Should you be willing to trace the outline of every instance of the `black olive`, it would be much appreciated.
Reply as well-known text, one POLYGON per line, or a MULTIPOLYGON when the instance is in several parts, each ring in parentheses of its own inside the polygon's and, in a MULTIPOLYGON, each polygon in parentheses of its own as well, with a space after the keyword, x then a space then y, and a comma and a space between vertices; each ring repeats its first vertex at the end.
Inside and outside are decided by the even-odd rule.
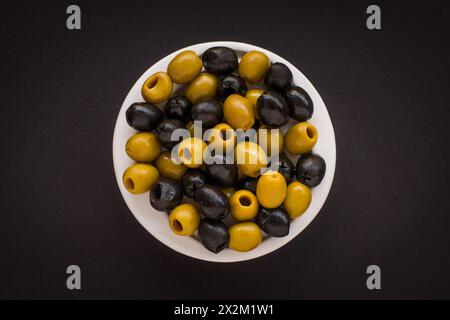
POLYGON ((240 77, 233 75, 229 75, 222 77, 219 81, 219 83, 217 89, 217 95, 221 100, 225 100, 229 95, 234 94, 239 94, 243 96, 247 93, 247 86, 244 80, 240 77))
POLYGON ((186 128, 183 122, 177 119, 166 119, 161 122, 156 128, 155 133, 161 145, 168 149, 171 149, 182 140, 182 137, 176 141, 171 140, 173 132, 178 129, 186 129, 186 128))
POLYGON ((181 180, 181 184, 185 195, 191 198, 193 198, 195 190, 199 187, 202 186, 207 183, 207 177, 205 173, 201 170, 199 169, 188 169, 183 175, 181 180))
POLYGON ((165 106, 165 112, 168 118, 178 119, 184 122, 187 122, 191 120, 191 113, 192 103, 184 96, 174 96, 169 98, 165 106))
POLYGON ((218 124, 222 121, 223 115, 223 110, 221 102, 214 98, 210 98, 202 101, 194 105, 191 111, 192 121, 202 121, 202 127, 205 129, 211 128, 218 124))
POLYGON ((272 157, 272 159, 277 160, 272 162, 269 166, 274 168, 276 170, 281 174, 283 175, 287 184, 291 181, 294 175, 294 166, 290 159, 284 154, 283 153, 278 155, 278 158, 272 157))
POLYGON ((126 120, 129 125, 135 129, 141 131, 150 131, 156 128, 163 119, 163 114, 161 110, 154 105, 146 102, 137 102, 139 103, 134 103, 127 109, 126 114, 126 120))
POLYGON ((238 59, 235 51, 229 48, 225 47, 212 47, 205 51, 202 56, 202 62, 204 67, 208 72, 219 75, 226 75, 231 73, 237 69, 238 65, 238 59))
POLYGON ((268 209, 261 207, 256 217, 255 216, 255 221, 264 232, 271 236, 276 237, 283 237, 289 234, 290 222, 290 218, 288 214, 285 210, 280 207, 272 209, 268 209))
POLYGON ((254 194, 256 195, 256 188, 259 178, 259 177, 255 178, 246 178, 246 179, 239 182, 237 186, 237 189, 240 190, 242 190, 241 189, 250 191, 254 194))
POLYGON ((309 187, 315 187, 320 184, 325 174, 326 170, 326 165, 325 161, 321 156, 314 154, 305 154, 301 155, 297 162, 296 169, 296 176, 299 181, 309 187))
POLYGON ((297 86, 292 87, 287 89, 284 95, 287 103, 290 110, 290 116, 298 121, 303 122, 311 118, 314 111, 314 106, 312 100, 306 91, 302 88, 297 86))
POLYGON ((212 159, 214 163, 205 165, 205 171, 209 178, 220 186, 223 187, 230 187, 236 183, 238 179, 238 169, 234 161, 227 161, 227 158, 221 154, 216 154, 212 159))
POLYGON ((209 219, 203 219, 200 223, 198 230, 198 235, 203 246, 213 253, 218 253, 224 249, 227 245, 229 238, 229 234, 226 225, 222 222, 209 219))
POLYGON ((280 127, 286 124, 289 120, 289 107, 288 107, 285 99, 281 95, 274 91, 268 91, 260 96, 257 101, 257 112, 260 119, 262 123, 271 127, 280 127))
POLYGON ((266 75, 265 80, 265 84, 267 88, 280 92, 282 92, 286 89, 291 86, 293 77, 292 73, 287 66, 282 63, 277 62, 272 64, 269 69, 266 75))
POLYGON ((164 178, 160 178, 153 186, 150 192, 150 202, 153 208, 157 210, 162 211, 170 210, 174 208, 181 203, 183 193, 181 188, 178 183, 172 180, 164 178))
POLYGON ((229 215, 230 211, 230 204, 225 194, 221 191, 219 187, 212 185, 206 184, 195 189, 194 200, 196 201, 205 217, 215 220, 220 220, 225 218, 229 215))

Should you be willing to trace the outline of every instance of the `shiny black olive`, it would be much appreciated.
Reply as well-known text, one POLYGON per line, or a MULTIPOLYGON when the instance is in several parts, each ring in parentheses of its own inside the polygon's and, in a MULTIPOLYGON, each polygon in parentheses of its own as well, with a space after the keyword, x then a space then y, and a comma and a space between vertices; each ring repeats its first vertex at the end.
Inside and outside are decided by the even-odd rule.
POLYGON ((193 198, 195 190, 199 187, 205 185, 207 182, 207 176, 202 170, 198 169, 188 169, 183 175, 181 179, 181 184, 185 195, 191 198, 193 198))
POLYGON ((293 77, 292 73, 287 66, 282 63, 277 62, 272 64, 269 69, 266 75, 265 80, 265 84, 267 88, 280 92, 282 92, 286 89, 291 86, 293 77))
POLYGON ((223 115, 223 110, 221 102, 214 98, 210 98, 202 101, 194 105, 191 111, 192 121, 202 121, 202 127, 205 129, 211 128, 218 124, 222 121, 223 115))
POLYGON ((260 208, 256 217, 255 216, 255 221, 259 226, 262 230, 270 236, 277 237, 283 237, 289 234, 290 222, 290 218, 288 214, 285 210, 280 207, 272 209, 268 209, 261 207, 260 208))
POLYGON ((251 192, 256 195, 256 188, 259 178, 259 177, 255 178, 246 178, 246 179, 239 182, 236 189, 241 190, 241 189, 250 191, 251 192))
POLYGON ((205 217, 215 220, 220 220, 226 218, 230 213, 230 204, 225 194, 221 191, 219 187, 212 185, 206 184, 195 189, 194 200, 196 201, 205 217))
POLYGON ((216 154, 212 159, 214 163, 205 165, 205 171, 208 176, 210 180, 216 182, 219 186, 224 187, 230 187, 236 183, 238 179, 238 170, 236 164, 232 161, 227 161, 226 157, 221 154, 216 154))
POLYGON ((191 113, 192 103, 184 96, 174 96, 169 98, 165 106, 165 112, 168 118, 178 119, 184 122, 187 122, 191 120, 191 113))
POLYGON ((150 202, 153 208, 157 210, 162 211, 170 210, 174 208, 181 203, 183 193, 181 188, 178 183, 172 180, 164 178, 160 178, 153 186, 150 192, 150 202))
POLYGON ((126 114, 126 120, 129 125, 133 128, 140 131, 150 131, 156 128, 159 123, 163 120, 163 114, 161 110, 154 105, 146 102, 137 102, 139 103, 134 103, 127 109, 126 114))
POLYGON ((270 167, 272 167, 276 170, 283 175, 287 184, 291 181, 294 175, 294 166, 290 159, 284 154, 282 153, 278 155, 278 158, 274 157, 273 158, 273 163, 271 160, 270 167))
POLYGON ((303 122, 311 118, 314 111, 314 106, 312 100, 306 91, 302 88, 297 86, 289 87, 284 94, 287 103, 290 110, 290 116, 298 121, 303 122))
POLYGON ((260 119, 262 123, 271 127, 280 127, 286 124, 289 120, 289 108, 283 96, 278 93, 274 91, 268 91, 260 96, 257 101, 257 112, 260 119))
POLYGON ((247 93, 247 86, 244 80, 241 78, 237 76, 233 75, 229 75, 222 77, 219 81, 219 82, 217 90, 217 95, 219 99, 224 100, 230 95, 233 94, 239 94, 243 96, 247 93))
POLYGON ((205 51, 202 56, 202 62, 204 67, 208 72, 219 75, 226 75, 231 73, 237 69, 238 65, 238 59, 235 51, 229 48, 225 47, 212 47, 205 51))
POLYGON ((168 149, 171 149, 182 140, 181 136, 180 139, 176 141, 171 140, 173 132, 178 129, 186 129, 186 128, 183 122, 177 119, 166 119, 161 122, 157 127, 155 131, 155 133, 161 145, 168 149))
POLYGON ((320 184, 325 174, 326 170, 326 165, 325 161, 321 156, 314 154, 305 154, 301 155, 297 162, 296 169, 296 176, 299 181, 309 187, 315 187, 320 184))
POLYGON ((203 219, 200 223, 198 230, 198 235, 203 246, 213 253, 218 253, 228 246, 227 245, 229 238, 229 234, 226 225, 222 222, 209 219, 203 219))

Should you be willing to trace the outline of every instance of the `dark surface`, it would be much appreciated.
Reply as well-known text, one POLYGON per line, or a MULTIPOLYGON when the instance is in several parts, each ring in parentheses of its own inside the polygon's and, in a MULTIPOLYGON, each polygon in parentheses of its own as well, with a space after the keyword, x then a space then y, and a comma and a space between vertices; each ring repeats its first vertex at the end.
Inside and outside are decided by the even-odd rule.
POLYGON ((68 31, 65 26, 67 1, 16 3, 2 3, 1 93, 0 129, 2 181, 0 185, 0 298, 364 298, 450 298, 450 261, 449 140, 450 132, 449 92, 448 7, 442 2, 377 2, 382 8, 382 31, 370 31, 365 27, 367 1, 342 1, 334 3, 317 1, 277 1, 274 7, 246 4, 241 1, 211 2, 205 1, 122 1, 120 5, 109 2, 77 1, 82 10, 82 31, 68 31), (125 96, 138 77, 151 65, 172 51, 188 45, 212 40, 235 40, 259 45, 279 54, 300 68, 321 94, 331 115, 337 138, 337 165, 334 183, 329 198, 318 216, 300 236, 273 254, 244 263, 216 264, 199 261, 178 254, 157 241, 139 225, 126 206, 117 188, 113 170, 111 144, 116 116, 125 96), (77 263, 82 268, 82 291, 66 290, 66 266, 77 263), (378 264, 382 271, 382 291, 369 291, 366 287, 366 266, 378 264))

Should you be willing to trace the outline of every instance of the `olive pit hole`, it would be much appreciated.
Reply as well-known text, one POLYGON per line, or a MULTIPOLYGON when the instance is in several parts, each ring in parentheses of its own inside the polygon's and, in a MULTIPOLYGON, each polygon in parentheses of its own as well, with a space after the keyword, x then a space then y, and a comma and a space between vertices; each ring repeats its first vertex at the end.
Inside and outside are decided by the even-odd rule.
POLYGON ((181 232, 183 229, 183 227, 180 221, 176 219, 174 219, 172 223, 172 225, 173 229, 177 232, 181 232))
POLYGON ((148 83, 147 85, 148 89, 152 89, 153 88, 157 85, 158 79, 156 76, 155 78, 151 79, 148 83))
POLYGON ((135 186, 134 182, 131 178, 127 177, 129 178, 126 178, 125 183, 126 188, 130 190, 134 190, 135 186))
POLYGON ((248 196, 243 196, 239 198, 239 201, 241 205, 245 206, 249 206, 251 205, 251 201, 248 196))
POLYGON ((306 130, 306 132, 308 136, 310 139, 314 138, 315 134, 315 131, 310 127, 309 126, 306 130))

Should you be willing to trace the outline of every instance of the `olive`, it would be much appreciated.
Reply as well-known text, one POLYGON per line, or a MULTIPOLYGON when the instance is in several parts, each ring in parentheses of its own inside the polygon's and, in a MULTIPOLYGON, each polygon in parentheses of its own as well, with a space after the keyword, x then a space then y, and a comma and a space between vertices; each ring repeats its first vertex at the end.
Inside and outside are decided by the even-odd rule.
POLYGON ((169 98, 165 106, 165 112, 168 118, 178 119, 184 122, 188 122, 191 118, 191 113, 192 103, 184 96, 173 96, 169 98))
POLYGON ((297 86, 289 87, 284 94, 287 103, 290 110, 290 116, 298 121, 302 122, 307 120, 311 118, 314 111, 314 106, 312 100, 306 91, 302 88, 297 86))
POLYGON ((231 94, 239 94, 245 96, 247 90, 247 86, 244 80, 238 76, 232 75, 228 75, 220 78, 217 89, 217 95, 219 99, 224 100, 231 94))
POLYGON ((250 83, 256 83, 263 79, 270 66, 270 61, 268 57, 263 53, 259 51, 253 50, 246 53, 242 58, 239 64, 239 68, 238 69, 240 76, 250 83))
POLYGON ((210 145, 217 147, 218 150, 222 151, 226 151, 227 153, 234 148, 236 137, 234 130, 232 127, 225 123, 221 123, 213 127, 206 138, 210 145))
POLYGON ((143 97, 147 102, 154 103, 159 103, 164 101, 168 99, 172 93, 173 85, 172 81, 168 74, 164 72, 157 72, 148 78, 144 83, 141 89, 141 93, 143 97))
POLYGON ((291 181, 294 175, 294 170, 295 172, 294 166, 290 159, 284 154, 283 153, 278 156, 279 157, 274 157, 272 161, 271 159, 271 164, 269 167, 273 168, 273 170, 277 170, 285 179, 287 183, 291 181))
POLYGON ((261 125, 258 130, 258 143, 266 153, 269 157, 276 154, 280 154, 283 150, 284 142, 283 134, 281 130, 276 128, 270 128, 265 125, 261 125))
POLYGON ((297 181, 294 181, 287 186, 287 192, 286 197, 283 203, 283 206, 289 215, 292 219, 297 217, 304 213, 310 205, 312 197, 310 189, 305 185, 297 181))
POLYGON ((261 229, 270 236, 277 237, 283 237, 289 234, 290 222, 290 218, 288 214, 284 209, 280 208, 268 209, 261 207, 255 219, 256 222, 261 229))
POLYGON ((203 165, 203 157, 205 150, 207 146, 205 142, 200 139, 195 137, 191 137, 183 140, 178 147, 178 156, 181 161, 186 167, 193 168, 197 168, 203 165))
POLYGON ((122 180, 124 185, 128 192, 135 194, 141 194, 149 191, 159 178, 159 174, 157 169, 153 166, 148 164, 136 163, 125 170, 122 180))
POLYGON ((200 74, 202 67, 202 63, 198 55, 194 51, 190 50, 186 50, 178 54, 172 59, 167 68, 167 72, 171 78, 175 83, 184 84, 190 82, 200 74))
POLYGON ((256 195, 256 189, 259 178, 259 177, 257 178, 246 178, 246 179, 241 181, 238 185, 239 189, 242 189, 247 190, 251 192, 256 195))
POLYGON ((213 185, 206 184, 195 188, 194 199, 198 204, 204 216, 211 219, 216 220, 220 220, 225 218, 229 215, 230 211, 230 204, 225 194, 218 187, 213 185))
POLYGON ((230 187, 236 183, 238 179, 238 170, 236 165, 232 161, 227 161, 226 157, 221 154, 216 154, 213 158, 214 163, 205 165, 205 172, 212 182, 213 181, 222 187, 230 187))
POLYGON ((178 140, 172 141, 172 135, 175 130, 180 129, 186 129, 184 123, 177 119, 166 119, 161 122, 156 128, 155 133, 161 145, 170 150, 182 140, 181 136, 178 140))
POLYGON ((138 162, 150 162, 154 160, 159 155, 160 151, 160 145, 157 138, 155 134, 148 132, 138 132, 129 138, 126 143, 125 149, 128 156, 132 159, 138 162))
POLYGON ((272 127, 280 127, 286 124, 289 120, 289 109, 285 100, 282 95, 274 91, 268 91, 260 96, 257 101, 257 107, 256 107, 259 119, 266 125, 272 127))
POLYGON ((249 100, 253 108, 254 113, 255 117, 259 118, 257 111, 256 106, 257 108, 257 101, 260 96, 264 93, 264 90, 260 89, 251 89, 249 90, 248 90, 245 96, 246 99, 249 100))
POLYGON ((256 195, 260 204, 266 208, 276 208, 282 204, 286 196, 286 188, 287 190, 286 182, 283 176, 278 172, 269 170, 262 175, 259 179, 257 186, 256 195))
POLYGON ((192 108, 191 112, 191 116, 193 121, 201 121, 202 125, 202 128, 206 129, 211 128, 218 124, 222 121, 223 117, 223 110, 221 102, 214 98, 210 98, 201 101, 195 104, 192 108))
POLYGON ((301 122, 296 124, 289 128, 285 136, 285 145, 288 152, 292 154, 302 154, 307 153, 312 150, 317 141, 318 137, 318 132, 315 126, 307 122, 301 122))
POLYGON ((272 64, 269 69, 265 77, 265 84, 267 88, 280 92, 282 92, 286 89, 291 86, 293 78, 292 72, 289 69, 285 64, 277 62, 272 64))
POLYGON ((182 197, 183 195, 182 190, 178 183, 172 180, 165 178, 161 178, 152 186, 150 193, 150 203, 154 209, 161 211, 171 210, 181 203, 182 197))
POLYGON ((251 103, 244 97, 238 94, 233 94, 228 96, 224 103, 224 118, 227 123, 235 129, 249 130, 254 124, 255 122, 255 117, 251 103))
POLYGON ((298 160, 296 166, 296 176, 299 181, 307 186, 311 188, 316 186, 320 184, 325 174, 326 170, 326 164, 324 160, 321 156, 314 154, 303 154, 298 160))
POLYGON ((169 225, 172 231, 178 235, 183 236, 190 236, 194 234, 197 230, 199 226, 200 220, 200 215, 197 208, 191 204, 181 204, 174 208, 169 215, 169 225))
POLYGON ((160 154, 158 158, 156 159, 155 164, 161 176, 173 180, 180 180, 186 171, 188 168, 181 163, 176 163, 172 160, 171 156, 171 152, 166 151, 160 154))
POLYGON ((244 141, 237 144, 235 151, 236 162, 238 166, 239 170, 247 176, 252 177, 258 177, 261 173, 261 169, 265 168, 268 162, 266 154, 260 146, 253 142, 248 141, 244 141))
POLYGON ((196 189, 206 184, 207 182, 207 177, 205 173, 201 170, 199 169, 188 169, 184 174, 182 177, 181 182, 182 187, 185 195, 191 198, 195 197, 194 196, 194 193, 196 189))
POLYGON ((261 243, 262 239, 262 234, 261 230, 258 225, 253 222, 241 222, 237 223, 230 227, 229 232, 230 237, 229 240, 229 247, 234 250, 242 252, 246 252, 251 250, 257 247, 261 243))
POLYGON ((227 75, 231 73, 237 69, 238 65, 238 59, 235 51, 230 48, 226 47, 221 47, 219 46, 210 48, 203 53, 202 58, 203 65, 206 70, 214 74, 221 75, 227 75))
POLYGON ((232 195, 230 199, 231 214, 236 221, 242 221, 251 220, 255 217, 258 212, 259 206, 258 201, 255 195, 251 192, 247 190, 239 190, 232 195))
POLYGON ((163 112, 158 108, 154 105, 146 102, 137 102, 139 103, 134 103, 127 109, 126 114, 126 120, 128 124, 133 128, 140 131, 149 131, 154 130, 157 126, 163 119, 163 112))
POLYGON ((218 82, 218 78, 214 75, 210 73, 202 73, 188 84, 184 92, 186 97, 194 104, 204 99, 211 98, 215 97, 217 89, 218 82))
POLYGON ((229 238, 228 231, 226 225, 222 222, 209 219, 202 219, 200 223, 198 230, 198 235, 203 246, 210 251, 214 253, 218 253, 224 249, 227 245, 229 238))

